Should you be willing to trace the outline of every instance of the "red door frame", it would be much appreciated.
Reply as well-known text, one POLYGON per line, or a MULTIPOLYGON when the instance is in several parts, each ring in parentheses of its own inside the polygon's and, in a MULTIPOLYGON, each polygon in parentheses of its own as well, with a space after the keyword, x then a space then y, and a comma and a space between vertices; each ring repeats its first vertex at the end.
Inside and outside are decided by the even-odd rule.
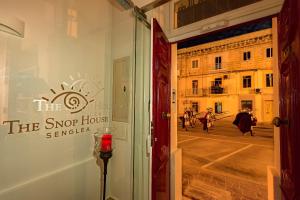
POLYGON ((300 111, 300 65, 300 4, 298 0, 285 0, 283 7, 278 18, 278 33, 279 49, 278 53, 279 57, 279 78, 280 116, 280 153, 281 169, 280 173, 281 177, 281 182, 280 186, 282 193, 282 199, 287 200, 296 200, 300 199, 300 121, 299 115, 300 111))
MULTIPOLYGON (((299 1, 293 0, 285 0, 283 8, 279 16, 278 30, 279 40, 279 44, 280 86, 280 117, 287 118, 289 124, 283 124, 280 129, 281 133, 280 143, 281 149, 281 186, 283 199, 292 200, 296 200, 300 199, 300 161, 299 157, 300 153, 300 133, 296 133, 300 128, 300 118, 297 113, 300 113, 300 72, 299 68, 300 64, 300 5, 299 1)), ((155 19, 152 24, 153 30, 153 69, 152 74, 153 88, 153 105, 152 109, 153 123, 153 137, 152 166, 152 200, 160 199, 157 192, 163 192, 165 196, 164 200, 168 200, 170 196, 170 120, 165 121, 161 118, 163 110, 157 110, 159 104, 155 100, 160 99, 156 92, 160 89, 155 81, 159 78, 159 64, 171 66, 170 51, 170 45, 155 19), (164 145, 157 145, 157 141, 161 135, 159 134, 160 122, 165 122, 163 126, 167 131, 167 139, 165 148, 160 148, 164 145), (163 178, 158 176, 161 165, 156 163, 160 163, 164 162, 165 176, 163 178), (167 47, 167 59, 163 56, 164 48, 162 48, 164 42, 168 43, 165 47, 167 47), (164 182, 161 189, 158 185, 160 181, 164 182)), ((170 113, 170 102, 168 102, 165 112, 170 113)), ((165 91, 167 97, 170 97, 170 87, 165 91)), ((170 79, 164 81, 170 84, 170 79)), ((164 98, 169 100, 171 98, 164 98)))

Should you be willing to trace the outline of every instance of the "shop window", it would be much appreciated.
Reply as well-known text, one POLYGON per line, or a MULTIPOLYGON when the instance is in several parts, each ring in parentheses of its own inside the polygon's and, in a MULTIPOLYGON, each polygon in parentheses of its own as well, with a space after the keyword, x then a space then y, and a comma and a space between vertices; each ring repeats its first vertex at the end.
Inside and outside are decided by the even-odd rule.
POLYGON ((248 110, 246 109, 251 110, 253 109, 253 101, 251 100, 242 100, 241 103, 241 109, 244 110, 248 110))
POLYGON ((221 62, 222 64, 222 60, 221 56, 217 56, 219 57, 215 57, 215 69, 221 69, 222 67, 221 62))
POLYGON ((251 88, 251 76, 243 76, 243 88, 251 88))
POLYGON ((198 68, 198 63, 199 65, 198 60, 193 60, 192 63, 192 68, 198 68))
POLYGON ((198 94, 198 80, 193 80, 192 83, 192 94, 198 94))
POLYGON ((266 74, 266 87, 273 87, 273 74, 266 74))
POLYGON ((244 61, 250 60, 251 58, 251 53, 252 52, 248 51, 243 53, 243 57, 244 61))
POLYGON ((266 56, 267 58, 271 58, 273 55, 273 49, 271 48, 267 48, 266 51, 266 56))
POLYGON ((222 113, 222 102, 215 102, 215 113, 222 113))
POLYGON ((197 114, 199 111, 199 107, 198 102, 193 102, 192 105, 192 111, 195 111, 197 114))

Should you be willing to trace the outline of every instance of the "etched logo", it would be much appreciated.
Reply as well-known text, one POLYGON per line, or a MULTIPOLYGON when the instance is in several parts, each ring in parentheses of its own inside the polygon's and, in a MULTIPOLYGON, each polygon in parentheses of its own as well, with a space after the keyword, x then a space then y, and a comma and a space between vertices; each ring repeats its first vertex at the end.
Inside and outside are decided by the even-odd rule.
POLYGON ((95 101, 97 95, 104 89, 99 82, 92 81, 85 78, 81 78, 81 74, 78 74, 78 79, 74 80, 73 76, 69 76, 73 84, 66 83, 68 82, 63 82, 60 86, 59 92, 54 89, 50 89, 52 95, 49 97, 44 97, 44 96, 40 99, 35 99, 32 101, 37 103, 37 111, 58 111, 67 110, 72 114, 77 113, 83 110, 91 103, 95 101))

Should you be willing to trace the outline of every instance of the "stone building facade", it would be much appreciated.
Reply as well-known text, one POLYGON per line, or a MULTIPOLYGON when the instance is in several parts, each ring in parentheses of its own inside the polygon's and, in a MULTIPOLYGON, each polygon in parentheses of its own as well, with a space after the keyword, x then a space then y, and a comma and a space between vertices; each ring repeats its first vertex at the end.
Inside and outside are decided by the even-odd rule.
POLYGON ((241 109, 250 108, 259 121, 264 122, 272 121, 273 115, 273 69, 272 28, 262 30, 230 38, 183 49, 178 49, 178 115, 183 115, 185 109, 189 108, 199 112, 206 111, 207 108, 212 108, 215 113, 237 114, 241 109))

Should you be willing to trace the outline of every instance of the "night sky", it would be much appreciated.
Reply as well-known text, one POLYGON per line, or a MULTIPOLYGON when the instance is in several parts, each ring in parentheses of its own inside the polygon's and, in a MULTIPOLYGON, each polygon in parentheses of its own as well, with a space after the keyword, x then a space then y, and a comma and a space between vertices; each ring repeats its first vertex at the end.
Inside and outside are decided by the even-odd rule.
POLYGON ((194 46, 211 42, 228 38, 241 35, 244 34, 253 32, 269 28, 273 27, 272 26, 272 21, 271 19, 267 19, 265 20, 253 23, 249 23, 236 27, 227 29, 223 31, 214 33, 208 35, 196 37, 186 40, 183 41, 178 43, 178 49, 180 49, 194 46))

